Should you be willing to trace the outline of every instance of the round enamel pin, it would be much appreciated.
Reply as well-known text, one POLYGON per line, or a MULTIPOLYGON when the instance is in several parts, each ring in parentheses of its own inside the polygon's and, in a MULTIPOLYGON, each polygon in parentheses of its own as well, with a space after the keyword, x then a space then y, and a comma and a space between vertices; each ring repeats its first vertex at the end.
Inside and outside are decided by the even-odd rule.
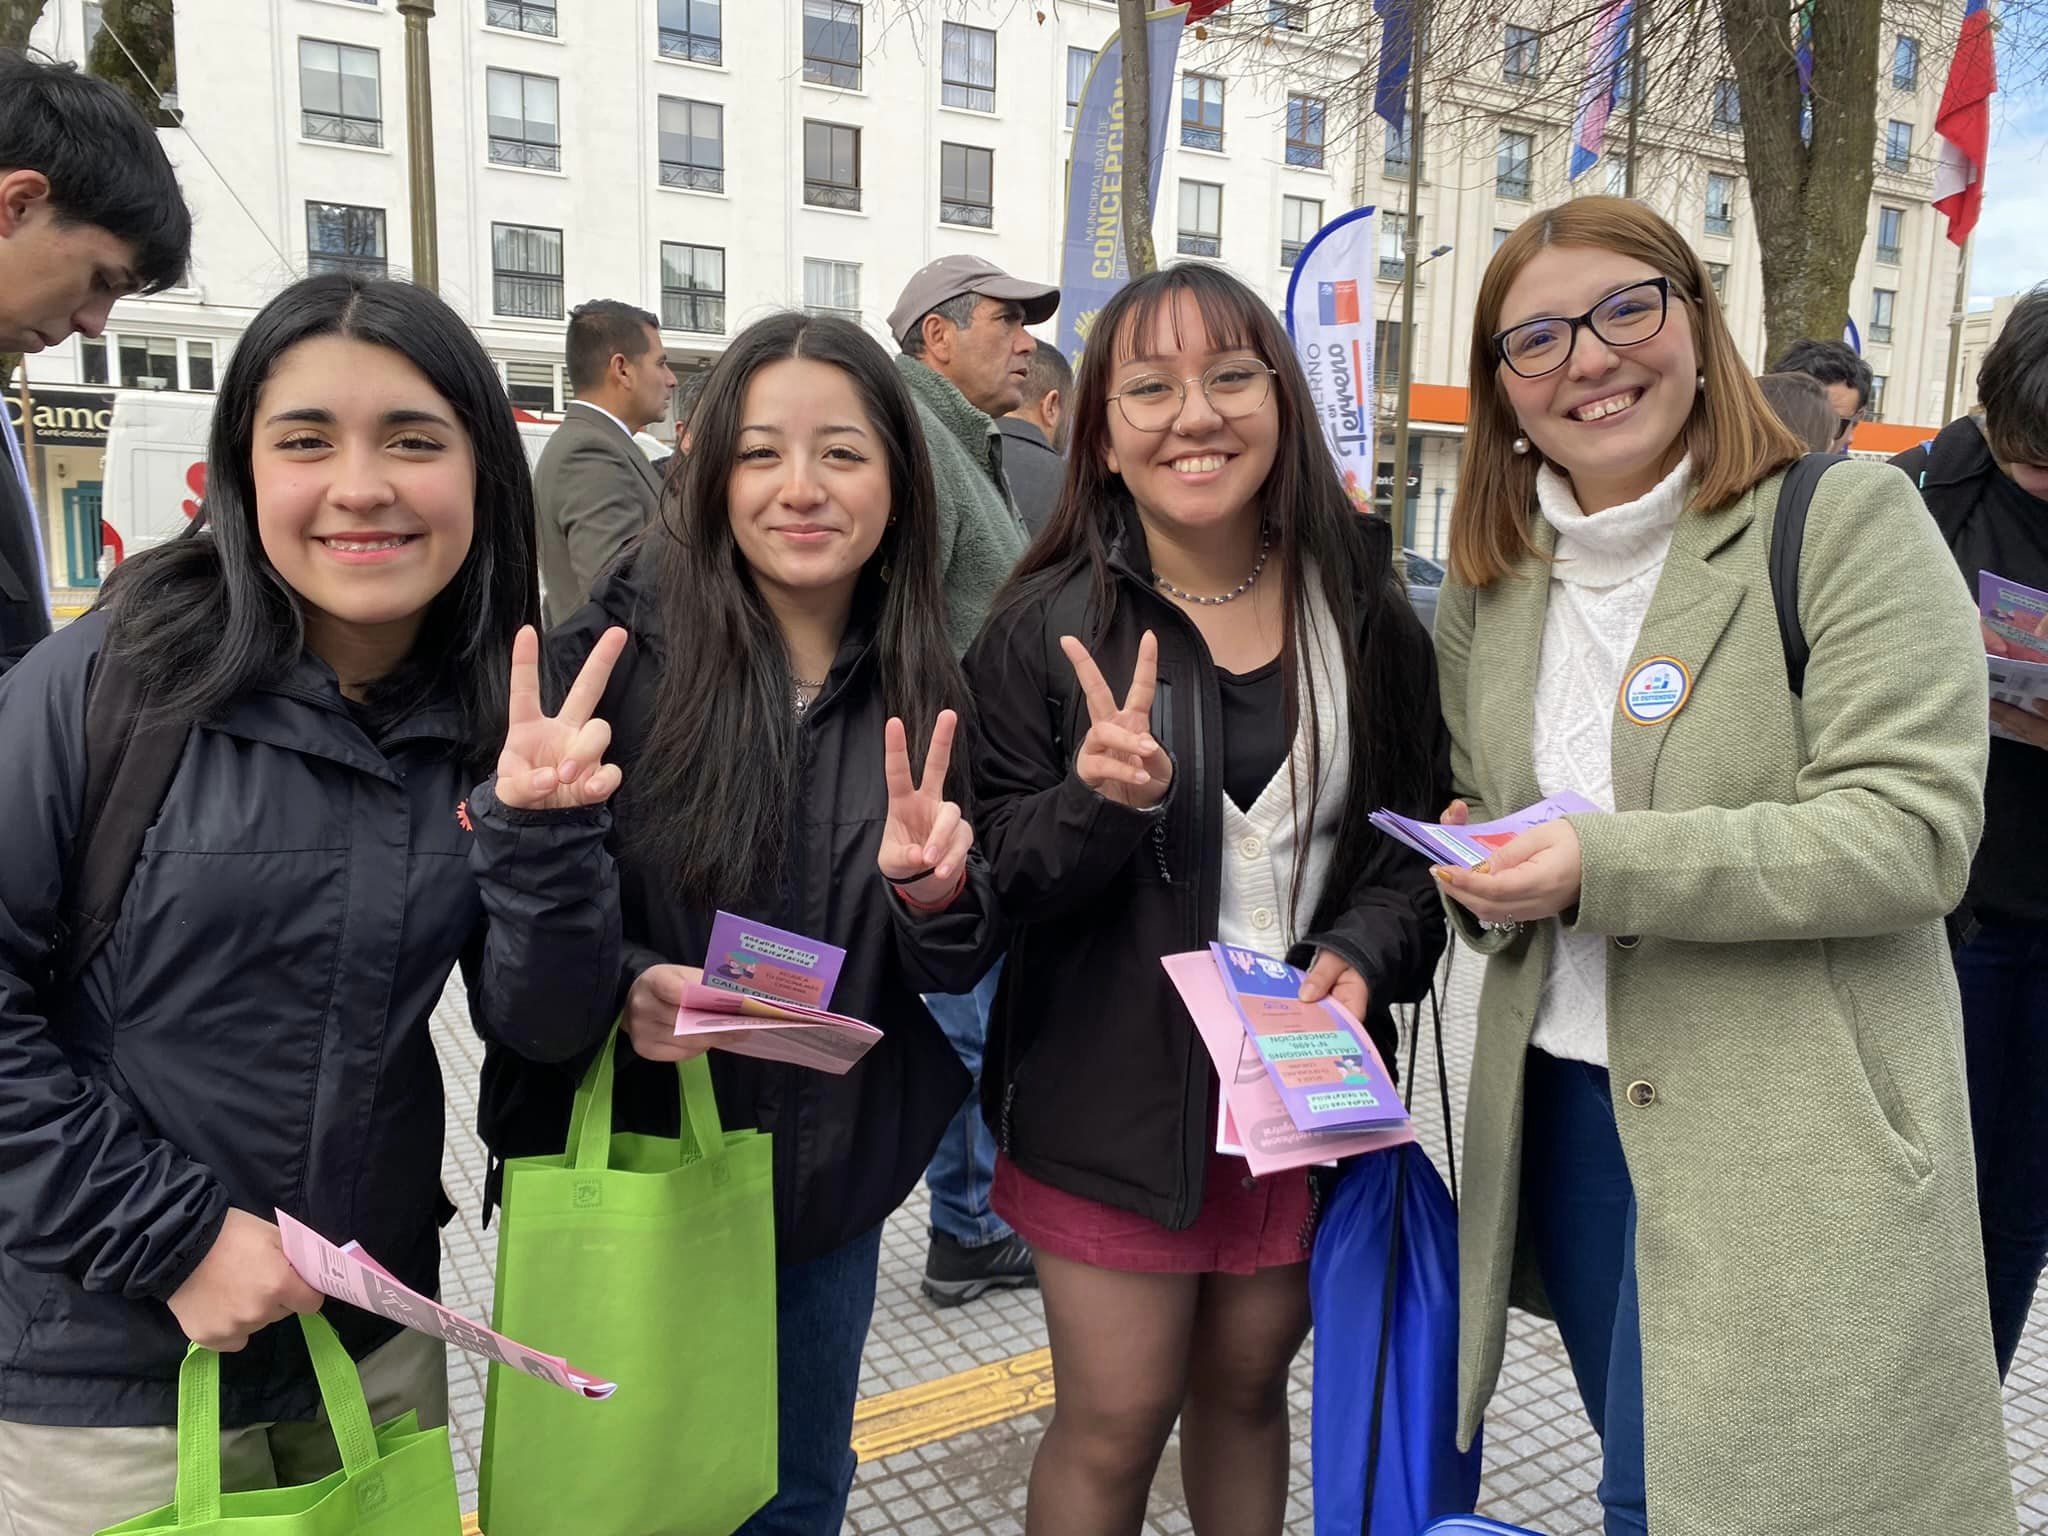
POLYGON ((1628 674, 1622 686, 1621 703, 1626 716, 1637 725, 1651 726, 1662 723, 1678 712, 1688 700, 1692 683, 1690 672, 1683 663, 1674 658, 1659 656, 1644 660, 1628 674))

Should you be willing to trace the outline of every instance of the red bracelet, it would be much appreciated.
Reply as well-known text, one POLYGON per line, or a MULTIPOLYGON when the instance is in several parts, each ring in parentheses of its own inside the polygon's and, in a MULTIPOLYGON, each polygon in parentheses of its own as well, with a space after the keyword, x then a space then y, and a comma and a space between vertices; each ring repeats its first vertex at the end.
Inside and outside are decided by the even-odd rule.
POLYGON ((935 914, 947 910, 960 896, 967 884, 967 871, 964 863, 953 887, 941 900, 929 904, 914 897, 900 885, 892 881, 891 886, 898 898, 914 911, 924 914, 935 914))

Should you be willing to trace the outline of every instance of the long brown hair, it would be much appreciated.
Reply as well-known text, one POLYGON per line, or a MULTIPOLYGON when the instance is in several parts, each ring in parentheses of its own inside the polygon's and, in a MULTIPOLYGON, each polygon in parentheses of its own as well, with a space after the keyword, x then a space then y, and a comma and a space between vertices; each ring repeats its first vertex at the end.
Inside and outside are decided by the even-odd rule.
POLYGON ((1550 246, 1598 248, 1642 260, 1670 280, 1670 298, 1687 309, 1705 382, 1682 432, 1694 475, 1690 510, 1707 514, 1724 509, 1767 477, 1801 456, 1801 445, 1770 408, 1742 359, 1716 300, 1704 262, 1670 223, 1642 204, 1618 197, 1589 195, 1533 215, 1514 230, 1492 257, 1481 284, 1473 330, 1467 433, 1457 486, 1451 534, 1451 567, 1458 580, 1482 587, 1509 573, 1533 548, 1528 531, 1540 456, 1510 447, 1520 430, 1499 382, 1500 364, 1493 343, 1509 288, 1536 253, 1550 246))

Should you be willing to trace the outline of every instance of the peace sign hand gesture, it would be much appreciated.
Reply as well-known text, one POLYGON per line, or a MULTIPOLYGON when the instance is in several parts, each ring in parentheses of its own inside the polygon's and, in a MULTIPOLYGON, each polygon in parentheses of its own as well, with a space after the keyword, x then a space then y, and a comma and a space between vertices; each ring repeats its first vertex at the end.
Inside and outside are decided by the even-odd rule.
POLYGON ((629 636, 623 628, 610 627, 595 645, 556 716, 542 713, 539 677, 539 639, 533 626, 521 627, 513 648, 507 736, 499 757, 495 795, 501 805, 522 811, 583 808, 603 803, 619 788, 623 777, 618 766, 602 762, 612 734, 606 721, 592 718, 629 636))
POLYGON ((1094 661, 1078 638, 1063 635, 1060 644, 1074 669, 1087 702, 1091 724, 1076 759, 1075 770, 1082 782, 1102 796, 1134 809, 1150 809, 1164 800, 1173 779, 1173 761, 1150 732, 1149 715, 1157 684, 1157 641, 1149 629, 1141 639, 1130 689, 1120 707, 1094 661))
POLYGON ((921 782, 912 781, 905 726, 900 718, 890 717, 885 728, 885 778, 888 795, 887 817, 877 858, 878 870, 916 906, 943 906, 957 893, 975 836, 958 805, 944 798, 958 715, 946 709, 935 720, 921 782))

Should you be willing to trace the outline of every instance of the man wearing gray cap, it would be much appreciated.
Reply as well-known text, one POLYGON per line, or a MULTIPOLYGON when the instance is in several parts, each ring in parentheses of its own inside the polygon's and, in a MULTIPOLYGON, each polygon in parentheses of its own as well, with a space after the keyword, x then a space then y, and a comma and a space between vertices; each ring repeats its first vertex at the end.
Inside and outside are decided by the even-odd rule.
MULTIPOLYGON (((1051 318, 1059 304, 1058 288, 1018 280, 982 258, 956 254, 931 263, 911 277, 888 320, 904 354, 897 361, 916 406, 933 468, 939 512, 939 558, 953 648, 963 654, 979 630, 995 593, 1025 549, 1028 537, 1003 473, 1003 438, 995 420, 1023 404, 1027 371, 1038 342, 1024 328, 1051 318)), ((1000 964, 968 995, 926 997, 927 1005, 977 1083, 947 1131, 926 1173, 931 1196, 931 1237, 922 1289, 939 1306, 961 1305, 994 1288, 1036 1284, 1030 1251, 988 1205, 996 1148, 979 1112, 979 1074, 989 1009, 1000 975, 1000 964)))

